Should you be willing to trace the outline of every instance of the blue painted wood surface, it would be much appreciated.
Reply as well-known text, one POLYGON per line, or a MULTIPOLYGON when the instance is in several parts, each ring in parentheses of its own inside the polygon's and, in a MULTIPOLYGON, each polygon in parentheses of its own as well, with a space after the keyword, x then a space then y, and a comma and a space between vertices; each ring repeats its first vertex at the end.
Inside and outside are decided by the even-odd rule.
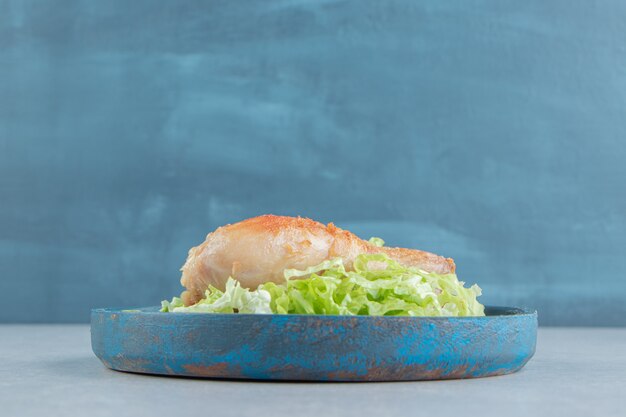
POLYGON ((519 370, 534 354, 536 342, 537 312, 501 307, 487 307, 487 317, 397 317, 213 314, 183 314, 159 313, 156 308, 131 311, 111 309, 92 310, 91 331, 93 351, 107 367, 117 370, 141 373, 201 377, 247 379, 341 381, 377 381, 469 378, 507 374, 519 370))

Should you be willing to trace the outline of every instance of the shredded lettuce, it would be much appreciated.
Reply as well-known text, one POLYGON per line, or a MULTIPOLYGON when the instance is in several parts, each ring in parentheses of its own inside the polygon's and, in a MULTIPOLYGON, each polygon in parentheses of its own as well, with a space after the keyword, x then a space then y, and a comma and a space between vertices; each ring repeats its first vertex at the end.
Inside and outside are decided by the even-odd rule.
POLYGON ((223 292, 212 286, 205 292, 205 298, 193 305, 186 307, 180 298, 174 297, 171 302, 163 301, 161 311, 168 312, 211 313, 248 313, 271 314, 272 312, 269 307, 271 299, 269 293, 260 288, 254 291, 241 287, 240 283, 230 277, 226 284, 226 288, 223 292))
POLYGON ((347 271, 341 258, 332 259, 305 270, 286 269, 284 273, 285 281, 277 284, 270 282, 263 284, 255 290, 244 289, 234 278, 228 278, 224 292, 212 286, 205 292, 205 298, 187 308, 179 297, 174 297, 171 302, 163 301, 161 311, 179 313, 231 313, 339 315, 402 316, 484 316, 484 307, 476 298, 481 295, 481 289, 476 285, 466 288, 455 274, 436 274, 404 266, 382 254, 361 254, 354 260, 352 270, 347 271))

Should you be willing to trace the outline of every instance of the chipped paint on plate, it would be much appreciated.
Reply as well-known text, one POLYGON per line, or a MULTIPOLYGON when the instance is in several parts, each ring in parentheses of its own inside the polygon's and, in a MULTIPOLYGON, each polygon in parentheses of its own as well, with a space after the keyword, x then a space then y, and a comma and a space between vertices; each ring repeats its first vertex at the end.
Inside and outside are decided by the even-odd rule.
POLYGON ((132 310, 94 309, 91 315, 91 335, 93 352, 106 366, 114 370, 140 373, 213 378, 326 381, 380 381, 473 378, 513 373, 522 368, 535 352, 537 329, 537 312, 507 307, 486 307, 486 317, 400 317, 222 314, 182 313, 160 313, 156 307, 132 310))

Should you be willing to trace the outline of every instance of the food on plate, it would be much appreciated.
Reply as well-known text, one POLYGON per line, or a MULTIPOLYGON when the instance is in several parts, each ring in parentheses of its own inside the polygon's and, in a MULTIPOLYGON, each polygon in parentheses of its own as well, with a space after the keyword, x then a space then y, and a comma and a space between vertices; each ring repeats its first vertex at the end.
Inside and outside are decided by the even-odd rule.
POLYGON ((204 242, 190 250, 182 271, 181 283, 186 289, 181 296, 162 302, 162 311, 178 313, 204 312, 209 313, 320 314, 347 315, 470 316, 484 316, 484 307, 476 299, 482 292, 476 284, 467 289, 456 277, 454 260, 419 250, 385 247, 381 238, 362 240, 355 235, 332 224, 325 225, 307 218, 265 215, 222 227, 209 234, 204 242))

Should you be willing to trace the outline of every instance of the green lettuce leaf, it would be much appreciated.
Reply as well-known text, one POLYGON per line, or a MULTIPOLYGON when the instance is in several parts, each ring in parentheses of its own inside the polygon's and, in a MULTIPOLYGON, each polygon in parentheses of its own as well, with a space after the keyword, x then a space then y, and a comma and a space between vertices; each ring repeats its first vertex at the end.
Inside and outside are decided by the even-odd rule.
POLYGON ((360 254, 353 263, 353 270, 347 271, 342 260, 338 258, 325 261, 318 265, 304 270, 287 269, 284 273, 285 281, 277 284, 270 282, 261 285, 255 291, 244 288, 235 280, 229 277, 224 292, 212 287, 206 291, 204 299, 191 306, 185 307, 180 298, 174 297, 171 302, 163 301, 161 311, 179 313, 232 313, 287 314, 352 315, 453 316, 484 316, 484 307, 476 298, 481 295, 481 289, 476 285, 466 288, 455 274, 436 274, 404 266, 382 254, 360 254))
POLYGON ((221 291, 211 286, 205 293, 205 298, 193 305, 186 307, 180 298, 174 297, 171 302, 163 301, 161 311, 163 312, 200 313, 250 313, 269 314, 273 312, 270 308, 270 293, 260 288, 254 291, 241 287, 240 283, 230 277, 226 283, 225 291, 221 291))

